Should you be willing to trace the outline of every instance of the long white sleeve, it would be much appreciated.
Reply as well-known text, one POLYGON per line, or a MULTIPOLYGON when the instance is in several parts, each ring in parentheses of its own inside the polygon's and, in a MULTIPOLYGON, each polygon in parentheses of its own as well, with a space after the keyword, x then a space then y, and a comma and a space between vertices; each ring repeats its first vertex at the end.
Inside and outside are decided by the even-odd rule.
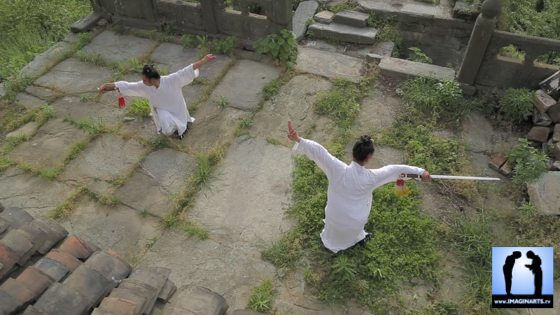
POLYGON ((416 174, 421 175, 425 170, 421 168, 412 166, 404 165, 388 165, 378 169, 370 169, 369 171, 373 174, 374 180, 374 186, 378 187, 397 180, 401 174, 416 174))
POLYGON ((295 153, 301 153, 305 154, 308 158, 314 161, 325 173, 329 179, 336 177, 342 174, 347 165, 335 157, 326 150, 323 146, 318 143, 314 141, 301 138, 300 142, 295 144, 292 150, 295 153))
POLYGON ((199 76, 199 71, 198 69, 194 70, 193 64, 190 65, 176 72, 169 75, 169 78, 173 79, 180 87, 182 87, 190 83, 199 76))
POLYGON ((145 90, 146 86, 144 85, 142 81, 135 82, 119 81, 114 83, 120 94, 126 96, 148 97, 146 96, 145 90))

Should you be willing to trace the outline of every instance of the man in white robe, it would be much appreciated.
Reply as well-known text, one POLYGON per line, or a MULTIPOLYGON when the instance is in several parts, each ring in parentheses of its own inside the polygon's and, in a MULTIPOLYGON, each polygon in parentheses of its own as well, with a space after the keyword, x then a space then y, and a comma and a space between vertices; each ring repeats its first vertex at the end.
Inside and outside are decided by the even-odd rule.
POLYGON ((368 169, 364 166, 373 158, 374 149, 373 142, 369 136, 363 136, 353 147, 353 160, 349 166, 332 155, 322 146, 316 142, 299 137, 297 132, 289 121, 288 128, 288 138, 296 143, 293 148, 293 152, 304 154, 318 165, 325 173, 328 179, 328 197, 325 211, 324 228, 320 235, 322 241, 325 247, 335 253, 350 248, 356 244, 366 240, 369 233, 364 230, 371 210, 373 194, 373 190, 388 183, 396 181, 403 174, 419 174, 425 182, 430 180, 430 174, 421 168, 404 165, 390 165, 377 169, 368 169))
POLYGON ((104 84, 98 89, 100 93, 116 90, 123 96, 133 96, 145 98, 149 99, 153 119, 158 133, 162 133, 168 136, 176 135, 181 139, 186 132, 189 125, 194 122, 194 118, 190 116, 182 91, 182 87, 192 82, 199 74, 199 69, 207 63, 216 59, 214 55, 209 54, 200 60, 174 73, 165 76, 161 76, 153 65, 145 65, 142 72, 142 81, 134 82, 119 81, 114 83, 108 83, 104 84))

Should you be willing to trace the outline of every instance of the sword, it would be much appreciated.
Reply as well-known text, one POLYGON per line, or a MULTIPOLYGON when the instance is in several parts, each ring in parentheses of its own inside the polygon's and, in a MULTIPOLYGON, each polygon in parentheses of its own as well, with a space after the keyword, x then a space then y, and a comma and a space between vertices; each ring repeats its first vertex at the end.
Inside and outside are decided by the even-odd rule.
MULTIPOLYGON (((490 177, 486 177, 464 176, 460 176, 438 175, 431 175, 432 180, 433 179, 450 180, 466 180, 487 181, 501 181, 501 179, 500 178, 490 177)), ((420 179, 421 177, 420 175, 412 174, 403 174, 403 178, 406 179, 420 179)))

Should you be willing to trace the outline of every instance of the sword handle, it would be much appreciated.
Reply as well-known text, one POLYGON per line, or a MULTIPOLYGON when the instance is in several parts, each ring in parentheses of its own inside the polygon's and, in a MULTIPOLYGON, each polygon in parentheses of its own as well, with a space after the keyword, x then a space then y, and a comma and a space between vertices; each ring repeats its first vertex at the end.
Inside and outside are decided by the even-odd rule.
POLYGON ((415 174, 402 174, 400 175, 406 178, 414 179, 418 179, 422 176, 415 174))

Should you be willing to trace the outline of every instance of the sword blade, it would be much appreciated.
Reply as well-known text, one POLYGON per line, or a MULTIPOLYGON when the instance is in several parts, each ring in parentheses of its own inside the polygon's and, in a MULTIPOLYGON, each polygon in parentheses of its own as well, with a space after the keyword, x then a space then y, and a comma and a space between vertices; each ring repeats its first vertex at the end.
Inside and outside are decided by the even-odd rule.
POLYGON ((438 175, 431 175, 432 179, 454 180, 467 180, 486 181, 501 181, 501 179, 500 178, 488 177, 484 177, 464 176, 458 176, 438 175))

